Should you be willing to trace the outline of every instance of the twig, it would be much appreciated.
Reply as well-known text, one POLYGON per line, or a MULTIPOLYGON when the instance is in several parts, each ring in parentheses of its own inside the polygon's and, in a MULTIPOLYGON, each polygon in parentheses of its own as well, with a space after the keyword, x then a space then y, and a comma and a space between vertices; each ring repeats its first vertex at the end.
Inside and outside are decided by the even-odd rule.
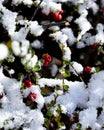
POLYGON ((4 64, 2 64, 3 68, 8 74, 11 79, 12 77, 12 75, 10 74, 8 69, 10 68, 4 64))
POLYGON ((103 50, 99 48, 98 50, 99 52, 100 53, 104 55, 104 51, 103 50))
POLYGON ((81 77, 73 66, 74 65, 70 64, 73 69, 80 79, 81 81, 85 83, 82 77, 81 77))
POLYGON ((43 0, 40 0, 39 4, 38 4, 36 9, 31 19, 31 22, 33 20, 41 4, 43 0))
POLYGON ((69 26, 71 24, 67 21, 62 21, 60 22, 50 23, 42 24, 43 28, 47 29, 48 28, 53 26, 57 26, 58 25, 59 26, 64 25, 65 26, 69 26))

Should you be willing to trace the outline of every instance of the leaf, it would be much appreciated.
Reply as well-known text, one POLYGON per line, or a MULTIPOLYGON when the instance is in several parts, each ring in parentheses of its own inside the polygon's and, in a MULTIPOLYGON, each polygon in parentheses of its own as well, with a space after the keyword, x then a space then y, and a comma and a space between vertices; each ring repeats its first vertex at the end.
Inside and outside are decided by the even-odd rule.
POLYGON ((69 86, 64 84, 63 86, 65 91, 66 90, 67 91, 69 87, 69 86))
POLYGON ((100 71, 100 67, 96 67, 96 72, 99 72, 100 71))
POLYGON ((82 125, 80 124, 82 123, 77 123, 76 127, 77 125, 77 130, 81 130, 82 125))
POLYGON ((47 118, 46 117, 44 122, 46 122, 44 124, 46 128, 49 126, 50 120, 47 118))
POLYGON ((13 63, 15 61, 15 57, 11 55, 7 58, 7 60, 9 63, 13 63))
POLYGON ((38 71, 40 68, 39 64, 37 62, 35 66, 33 69, 33 71, 38 71))
POLYGON ((8 124, 8 119, 6 119, 3 124, 6 125, 8 124))
POLYGON ((66 78, 71 76, 69 75, 71 75, 69 71, 64 69, 65 68, 62 68, 58 71, 66 78))
POLYGON ((55 101, 53 99, 51 102, 51 106, 54 106, 55 105, 55 101))
POLYGON ((71 76, 69 75, 71 75, 69 71, 65 71, 66 72, 62 75, 66 78, 71 76))
POLYGON ((47 116, 51 117, 52 115, 52 114, 51 110, 48 110, 47 112, 47 116))
POLYGON ((69 61, 64 61, 66 65, 70 65, 71 62, 69 61))

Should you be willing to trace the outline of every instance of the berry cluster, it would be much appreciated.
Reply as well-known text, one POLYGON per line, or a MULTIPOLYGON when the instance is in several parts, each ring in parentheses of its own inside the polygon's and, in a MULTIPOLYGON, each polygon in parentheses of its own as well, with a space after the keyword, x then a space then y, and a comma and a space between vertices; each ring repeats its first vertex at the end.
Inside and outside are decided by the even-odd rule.
MULTIPOLYGON (((32 86, 32 82, 30 80, 26 79, 24 82, 24 87, 26 88, 30 88, 32 86)), ((37 98, 37 94, 32 92, 31 91, 28 97, 29 99, 33 101, 37 98)))
POLYGON ((48 54, 44 54, 43 57, 44 61, 43 66, 48 66, 48 64, 52 61, 52 57, 48 54))

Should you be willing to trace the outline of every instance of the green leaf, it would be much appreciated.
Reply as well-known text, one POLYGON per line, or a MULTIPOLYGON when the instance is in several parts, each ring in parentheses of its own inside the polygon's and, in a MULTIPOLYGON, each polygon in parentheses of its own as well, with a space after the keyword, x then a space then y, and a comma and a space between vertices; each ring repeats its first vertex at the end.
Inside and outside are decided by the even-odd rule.
POLYGON ((61 105, 59 104, 58 103, 58 108, 61 109, 61 105))
POLYGON ((47 109, 51 107, 52 106, 48 103, 47 102, 46 107, 47 109))
POLYGON ((52 115, 52 114, 51 110, 48 110, 47 112, 47 116, 51 117, 52 115))
POLYGON ((66 78, 71 76, 69 75, 71 75, 69 71, 65 71, 66 72, 62 75, 66 78))
POLYGON ((37 63, 35 67, 36 69, 37 70, 41 69, 40 68, 39 64, 37 63))
POLYGON ((6 125, 8 124, 8 119, 6 119, 3 124, 6 125))
POLYGON ((55 91, 61 90, 60 89, 60 87, 58 86, 56 86, 54 90, 55 91))
POLYGON ((67 91, 69 87, 69 86, 64 84, 63 86, 65 91, 66 90, 67 91))
POLYGON ((61 108, 61 105, 59 103, 58 106, 56 107, 58 107, 56 111, 59 115, 62 111, 61 108))
POLYGON ((55 105, 55 101, 53 99, 50 104, 52 105, 50 106, 54 106, 55 105))
POLYGON ((44 124, 46 128, 49 126, 50 120, 47 118, 46 117, 44 122, 46 122, 44 124))
POLYGON ((70 65, 71 62, 69 61, 64 61, 66 65, 70 65))
POLYGON ((77 123, 76 127, 77 125, 77 130, 81 130, 82 126, 81 123, 77 123))
POLYGON ((19 72, 21 73, 18 73, 18 80, 19 80, 23 77, 24 77, 23 73, 19 72))
POLYGON ((71 75, 69 71, 64 69, 65 68, 61 68, 60 70, 59 68, 59 72, 66 78, 71 76, 69 75, 71 75))
POLYGON ((13 56, 9 56, 7 59, 7 60, 9 63, 13 63, 15 61, 15 57, 13 56))
POLYGON ((100 71, 100 67, 96 67, 96 72, 99 72, 100 71))
POLYGON ((62 126, 65 126, 64 122, 60 122, 61 127, 62 126))

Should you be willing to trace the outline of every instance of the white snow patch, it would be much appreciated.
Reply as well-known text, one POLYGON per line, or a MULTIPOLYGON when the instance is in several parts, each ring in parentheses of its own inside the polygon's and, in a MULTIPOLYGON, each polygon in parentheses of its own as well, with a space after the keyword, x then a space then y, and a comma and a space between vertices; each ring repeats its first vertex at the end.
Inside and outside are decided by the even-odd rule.
POLYGON ((0 52, 1 52, 0 56, 0 60, 2 60, 8 57, 9 53, 8 47, 4 44, 2 43, 0 43, 0 52))

